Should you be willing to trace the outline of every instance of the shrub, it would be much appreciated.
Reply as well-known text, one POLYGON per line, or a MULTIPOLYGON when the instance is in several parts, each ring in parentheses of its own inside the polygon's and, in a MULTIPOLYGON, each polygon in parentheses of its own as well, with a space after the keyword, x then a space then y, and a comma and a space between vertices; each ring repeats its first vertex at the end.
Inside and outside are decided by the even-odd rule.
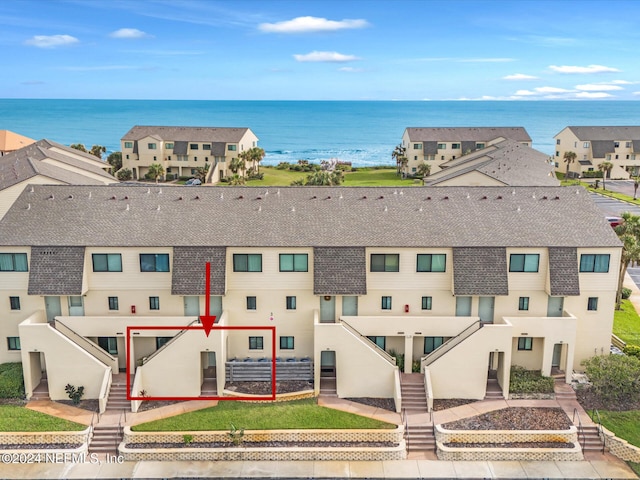
POLYGON ((24 398, 25 394, 23 375, 22 367, 22 363, 18 362, 16 363, 8 363, 0 364, 0 398, 4 398, 17 399, 24 398))
POLYGON ((238 429, 233 423, 231 424, 230 425, 230 430, 228 433, 228 435, 231 439, 234 445, 239 445, 242 443, 244 434, 244 428, 242 428, 238 429))
POLYGON ((623 300, 624 299, 629 299, 631 295, 632 291, 631 289, 624 287, 623 286, 621 294, 623 300))
POLYGON ((523 393, 554 393, 554 378, 542 376, 540 371, 536 371, 528 370, 520 366, 511 366, 510 383, 509 392, 518 394, 523 393))
POLYGON ((623 352, 627 355, 636 357, 640 359, 640 346, 639 346, 632 344, 628 344, 623 348, 623 352))
POLYGON ((76 387, 68 383, 65 387, 65 391, 69 397, 72 401, 74 405, 78 405, 84 393, 84 387, 82 386, 76 387))
POLYGON ((618 355, 607 355, 605 356, 596 356, 583 361, 582 364, 585 368, 585 372, 591 382, 594 393, 604 401, 620 401, 635 400, 640 393, 640 359, 634 356, 618 355))
POLYGON ((193 435, 188 434, 184 434, 183 437, 183 442, 187 445, 191 444, 193 441, 193 435))
POLYGON ((581 173, 582 178, 603 178, 603 172, 601 171, 586 171, 581 173))
POLYGON ((123 181, 131 180, 133 176, 132 175, 132 171, 129 169, 122 169, 116 173, 116 177, 120 180, 123 181))

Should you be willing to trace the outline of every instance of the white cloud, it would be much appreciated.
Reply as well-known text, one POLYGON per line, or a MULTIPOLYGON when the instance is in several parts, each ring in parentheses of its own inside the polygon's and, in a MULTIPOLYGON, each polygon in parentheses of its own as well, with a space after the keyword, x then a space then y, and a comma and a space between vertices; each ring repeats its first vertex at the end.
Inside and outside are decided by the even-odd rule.
POLYGON ((140 30, 132 28, 122 28, 109 34, 109 36, 113 38, 124 39, 137 39, 141 38, 150 37, 150 35, 140 30))
POLYGON ((604 84, 619 85, 629 85, 637 83, 638 82, 632 82, 624 80, 612 80, 614 81, 607 82, 603 82, 604 84))
POLYGON ((313 51, 313 52, 306 54, 295 54, 294 57, 298 62, 321 62, 340 63, 354 61, 359 59, 358 57, 351 55, 347 55, 336 52, 313 51))
POLYGON ((572 91, 566 89, 555 87, 546 86, 544 87, 537 87, 534 89, 536 92, 543 93, 569 93, 572 91))
POLYGON ((283 33, 287 34, 339 31, 337 30, 366 28, 369 24, 365 19, 344 19, 339 21, 329 20, 325 18, 306 16, 295 18, 291 20, 273 23, 263 23, 258 26, 259 30, 269 33, 283 33))
POLYGON ((349 67, 342 67, 338 69, 338 71, 351 73, 355 73, 362 72, 363 70, 359 68, 349 67))
POLYGON ((605 84, 584 84, 582 85, 576 85, 575 89, 583 91, 616 91, 623 90, 623 88, 617 85, 605 84))
POLYGON ((533 80, 538 79, 538 77, 530 75, 518 73, 515 74, 507 75, 502 78, 505 80, 533 80))
POLYGON ((52 48, 74 44, 80 41, 76 38, 69 35, 64 34, 62 35, 53 35, 49 36, 41 35, 37 35, 25 41, 25 44, 33 46, 40 48, 52 48))
POLYGON ((599 65, 577 66, 562 66, 550 65, 549 68, 553 71, 560 73, 569 74, 582 74, 595 73, 616 72, 620 72, 620 70, 615 68, 599 65))
POLYGON ((578 92, 580 93, 576 93, 575 97, 577 98, 590 99, 607 98, 614 97, 611 94, 603 92, 578 92))
POLYGON ((519 96, 529 96, 536 95, 539 93, 528 90, 517 90, 514 95, 519 96))

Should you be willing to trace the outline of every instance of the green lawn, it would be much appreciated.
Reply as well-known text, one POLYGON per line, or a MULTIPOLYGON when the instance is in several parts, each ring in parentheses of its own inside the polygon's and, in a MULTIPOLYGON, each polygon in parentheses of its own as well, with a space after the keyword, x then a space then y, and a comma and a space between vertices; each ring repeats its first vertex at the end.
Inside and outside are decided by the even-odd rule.
MULTIPOLYGON (((388 168, 359 168, 354 172, 349 172, 345 174, 344 186, 408 186, 419 185, 422 183, 413 179, 403 179, 397 175, 395 167, 388 168)), ((311 172, 299 172, 287 170, 279 170, 273 167, 267 166, 260 167, 260 172, 265 174, 263 180, 253 180, 247 181, 246 185, 251 186, 289 186, 293 181, 306 178, 311 172)))
POLYGON ((640 318, 633 305, 629 300, 622 300, 621 309, 614 312, 614 320, 613 333, 622 339, 624 342, 634 344, 640 346, 640 318))
POLYGON ((251 186, 289 186, 294 181, 300 179, 305 179, 309 172, 299 172, 287 170, 279 170, 273 167, 264 166, 260 168, 260 172, 264 174, 263 180, 251 180, 246 182, 246 185, 251 186))
POLYGON ((619 412, 615 411, 599 411, 600 417, 605 428, 615 433, 617 437, 623 438, 633 445, 640 447, 640 410, 632 410, 630 411, 623 411, 619 412))
POLYGON ((173 417, 138 425, 132 428, 135 431, 190 431, 229 430, 231 425, 249 430, 294 429, 375 429, 379 428, 392 429, 395 425, 348 413, 318 406, 313 398, 297 401, 274 403, 246 403, 238 401, 222 401, 215 407, 188 413, 173 417))
POLYGON ((61 431, 79 431, 88 428, 83 425, 28 409, 24 407, 9 405, 0 405, 0 431, 9 432, 38 432, 61 431))

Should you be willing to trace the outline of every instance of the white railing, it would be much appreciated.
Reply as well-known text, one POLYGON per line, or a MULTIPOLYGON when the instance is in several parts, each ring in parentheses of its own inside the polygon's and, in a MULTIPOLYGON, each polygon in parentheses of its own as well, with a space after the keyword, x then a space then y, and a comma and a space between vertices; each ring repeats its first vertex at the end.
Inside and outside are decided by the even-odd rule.
POLYGON ((396 366, 396 359, 370 339, 366 336, 362 334, 347 322, 341 319, 340 323, 349 331, 353 334, 360 337, 364 342, 371 346, 376 353, 377 353, 393 366, 396 366))
POLYGON ((56 318, 53 328, 71 340, 78 346, 92 355, 106 365, 110 366, 116 373, 118 370, 118 362, 116 358, 97 345, 76 332, 56 318))
POLYGON ((483 321, 479 320, 474 322, 456 336, 450 339, 432 352, 421 359, 421 363, 424 367, 430 365, 445 354, 479 330, 483 327, 483 321))
POLYGON ((105 412, 109 394, 112 382, 112 373, 110 370, 106 370, 104 374, 103 380, 100 391, 98 399, 99 403, 99 413, 101 414, 105 412))
POLYGON ((433 412, 433 404, 434 398, 433 394, 432 383, 429 369, 425 367, 424 372, 424 381, 425 391, 427 403, 428 412, 433 412))
POLYGON ((401 372, 397 366, 394 373, 394 401, 397 414, 402 412, 402 406, 401 383, 401 372))
MULTIPOLYGON (((177 334, 158 349, 150 355, 143 360, 143 365, 147 363, 154 358, 161 352, 165 350, 176 341, 180 337, 189 330, 183 329, 177 334)), ((186 326, 191 326, 199 322, 199 319, 196 319, 186 326)))
MULTIPOLYGON (((139 394, 143 391, 142 384, 142 371, 144 367, 139 367, 136 371, 133 383, 131 392, 127 392, 128 395, 131 394, 131 396, 137 397, 142 396, 139 394)), ((142 403, 142 400, 131 400, 131 412, 136 413, 142 403)))

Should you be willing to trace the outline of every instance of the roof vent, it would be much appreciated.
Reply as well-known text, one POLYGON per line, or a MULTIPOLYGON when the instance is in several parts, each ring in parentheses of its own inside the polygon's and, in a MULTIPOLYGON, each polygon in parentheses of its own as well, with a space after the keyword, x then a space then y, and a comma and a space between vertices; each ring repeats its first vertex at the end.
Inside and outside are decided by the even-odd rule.
POLYGON ((421 206, 419 209, 420 213, 421 212, 423 211, 423 207, 421 206))
POLYGON ((382 195, 377 198, 379 199, 384 199, 384 195, 383 197, 382 195))
POLYGON ((241 195, 236 198, 238 199, 243 199, 244 197, 245 196, 241 195))
POLYGON ((521 211, 521 207, 519 205, 517 208, 518 213, 519 212, 521 211))
POLYGON ((483 196, 482 195, 481 200, 486 200, 487 198, 486 194, 485 196, 483 196))
POLYGON ((542 197, 542 199, 547 200, 548 198, 546 195, 542 197))
POLYGON ((162 189, 159 189, 158 194, 162 194, 162 189))
POLYGON ((291 211, 294 212, 295 212, 295 207, 293 207, 295 206, 291 207, 291 211))
POLYGON ((68 199, 73 199, 74 198, 72 194, 68 196, 68 199))
POLYGON ((469 199, 470 198, 470 194, 468 193, 467 192, 466 198, 469 199))
POLYGON ((162 206, 158 205, 157 210, 158 211, 160 211, 161 207, 162 206))
POLYGON ((449 198, 450 197, 447 196, 443 197, 443 200, 448 200, 449 198))
POLYGON ((362 198, 363 200, 366 199, 367 199, 367 197, 365 194, 362 198))
POLYGON ((554 198, 554 200, 559 200, 560 198, 560 197, 556 195, 554 198))
POLYGON ((31 204, 30 203, 28 204, 26 209, 29 210, 31 209, 31 204))
POLYGON ((394 195, 397 195, 398 193, 398 191, 396 190, 394 190, 394 195))
POLYGON ((181 200, 179 201, 183 200, 183 198, 181 195, 179 198, 178 196, 178 200, 181 200))
POLYGON ((258 209, 259 212, 261 212, 262 208, 261 209, 261 204, 258 209))
POLYGON ((331 199, 331 196, 327 196, 325 200, 331 199))
POLYGON ((148 194, 152 193, 151 192, 150 188, 148 188, 147 193, 148 194))
POLYGON ((512 190, 512 195, 515 195, 516 191, 514 190, 512 190))
POLYGON ((401 190, 399 194, 402 195, 404 195, 403 191, 401 190))
POLYGON ((343 199, 343 197, 342 192, 339 197, 339 199, 343 199))
POLYGON ((127 200, 130 198, 127 196, 125 196, 124 199, 127 200))
POLYGON ((49 198, 50 200, 54 200, 54 194, 50 194, 49 198))
POLYGON ((89 198, 92 198, 92 192, 89 192, 89 198))
POLYGON ((194 200, 200 200, 200 196, 198 194, 195 198, 194 196, 194 200))
POLYGON ((115 195, 109 198, 112 200, 116 200, 116 196, 115 195))
POLYGON ((429 195, 427 198, 426 196, 426 200, 431 200, 431 198, 429 195))
POLYGON ((129 211, 130 210, 130 206, 128 203, 126 206, 126 211, 129 211))
POLYGON ((30 191, 30 193, 34 193, 34 188, 35 187, 31 186, 30 191))
POLYGON ((220 194, 220 199, 223 200, 224 196, 223 198, 223 193, 220 194))
POLYGON ((277 190, 277 195, 280 195, 280 189, 277 190))
POLYGON ((384 208, 385 213, 387 210, 388 212, 388 208, 386 205, 384 208))
POLYGON ((256 200, 262 200, 262 198, 263 197, 260 196, 256 197, 256 200))
POLYGON ((577 189, 575 193, 578 194, 581 192, 578 190, 577 189))
POLYGON ((318 196, 314 195, 310 198, 312 199, 316 199, 317 197, 318 196))
POLYGON ((500 194, 499 196, 495 197, 499 200, 503 199, 503 198, 500 194))
POLYGON ((535 192, 532 196, 533 199, 537 198, 536 197, 535 192))

